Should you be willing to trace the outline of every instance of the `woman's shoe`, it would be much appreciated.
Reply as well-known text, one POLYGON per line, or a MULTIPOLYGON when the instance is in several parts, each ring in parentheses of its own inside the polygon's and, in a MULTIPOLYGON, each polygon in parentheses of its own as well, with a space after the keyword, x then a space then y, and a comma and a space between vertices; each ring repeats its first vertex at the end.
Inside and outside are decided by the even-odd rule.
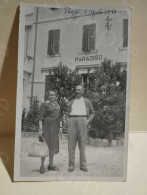
POLYGON ((45 168, 44 167, 40 167, 40 174, 46 173, 45 172, 45 168))
POLYGON ((82 168, 81 166, 80 169, 81 170, 85 172, 89 172, 88 171, 87 167, 82 168))
POLYGON ((68 172, 73 172, 74 171, 74 167, 69 166, 71 167, 68 168, 68 172))
POLYGON ((52 166, 48 165, 48 170, 59 171, 59 168, 55 166, 52 166))

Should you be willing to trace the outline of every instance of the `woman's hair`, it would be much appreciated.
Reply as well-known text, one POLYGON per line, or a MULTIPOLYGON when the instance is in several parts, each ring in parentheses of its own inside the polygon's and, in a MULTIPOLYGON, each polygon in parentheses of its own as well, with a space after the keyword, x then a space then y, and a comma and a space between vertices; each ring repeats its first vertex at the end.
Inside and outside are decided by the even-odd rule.
POLYGON ((50 89, 46 91, 45 94, 44 99, 45 101, 48 100, 48 99, 50 92, 54 92, 57 96, 57 91, 53 89, 50 89))

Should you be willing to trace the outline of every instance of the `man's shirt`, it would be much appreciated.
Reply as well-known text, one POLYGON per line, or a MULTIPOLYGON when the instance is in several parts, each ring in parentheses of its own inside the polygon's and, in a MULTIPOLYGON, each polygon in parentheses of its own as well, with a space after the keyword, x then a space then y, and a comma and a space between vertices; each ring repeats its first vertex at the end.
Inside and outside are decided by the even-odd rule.
POLYGON ((82 97, 78 99, 76 98, 73 103, 72 106, 70 115, 87 115, 86 106, 85 105, 84 98, 82 97))

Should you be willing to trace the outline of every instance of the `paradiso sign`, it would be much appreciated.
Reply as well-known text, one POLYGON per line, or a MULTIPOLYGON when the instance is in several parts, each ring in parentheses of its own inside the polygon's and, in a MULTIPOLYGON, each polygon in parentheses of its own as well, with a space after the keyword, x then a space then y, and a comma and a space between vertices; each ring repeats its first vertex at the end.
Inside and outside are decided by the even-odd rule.
POLYGON ((102 55, 92 55, 88 56, 76 57, 75 58, 75 62, 78 61, 89 61, 98 60, 102 60, 102 55))

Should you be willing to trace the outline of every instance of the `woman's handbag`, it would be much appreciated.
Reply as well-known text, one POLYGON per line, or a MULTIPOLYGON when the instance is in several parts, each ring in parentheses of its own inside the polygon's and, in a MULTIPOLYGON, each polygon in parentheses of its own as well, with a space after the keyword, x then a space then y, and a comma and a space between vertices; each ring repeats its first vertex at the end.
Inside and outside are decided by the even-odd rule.
POLYGON ((41 142, 37 139, 35 139, 35 140, 31 145, 28 152, 28 156, 31 157, 47 157, 49 154, 49 150, 47 145, 42 135, 43 142, 41 142))

